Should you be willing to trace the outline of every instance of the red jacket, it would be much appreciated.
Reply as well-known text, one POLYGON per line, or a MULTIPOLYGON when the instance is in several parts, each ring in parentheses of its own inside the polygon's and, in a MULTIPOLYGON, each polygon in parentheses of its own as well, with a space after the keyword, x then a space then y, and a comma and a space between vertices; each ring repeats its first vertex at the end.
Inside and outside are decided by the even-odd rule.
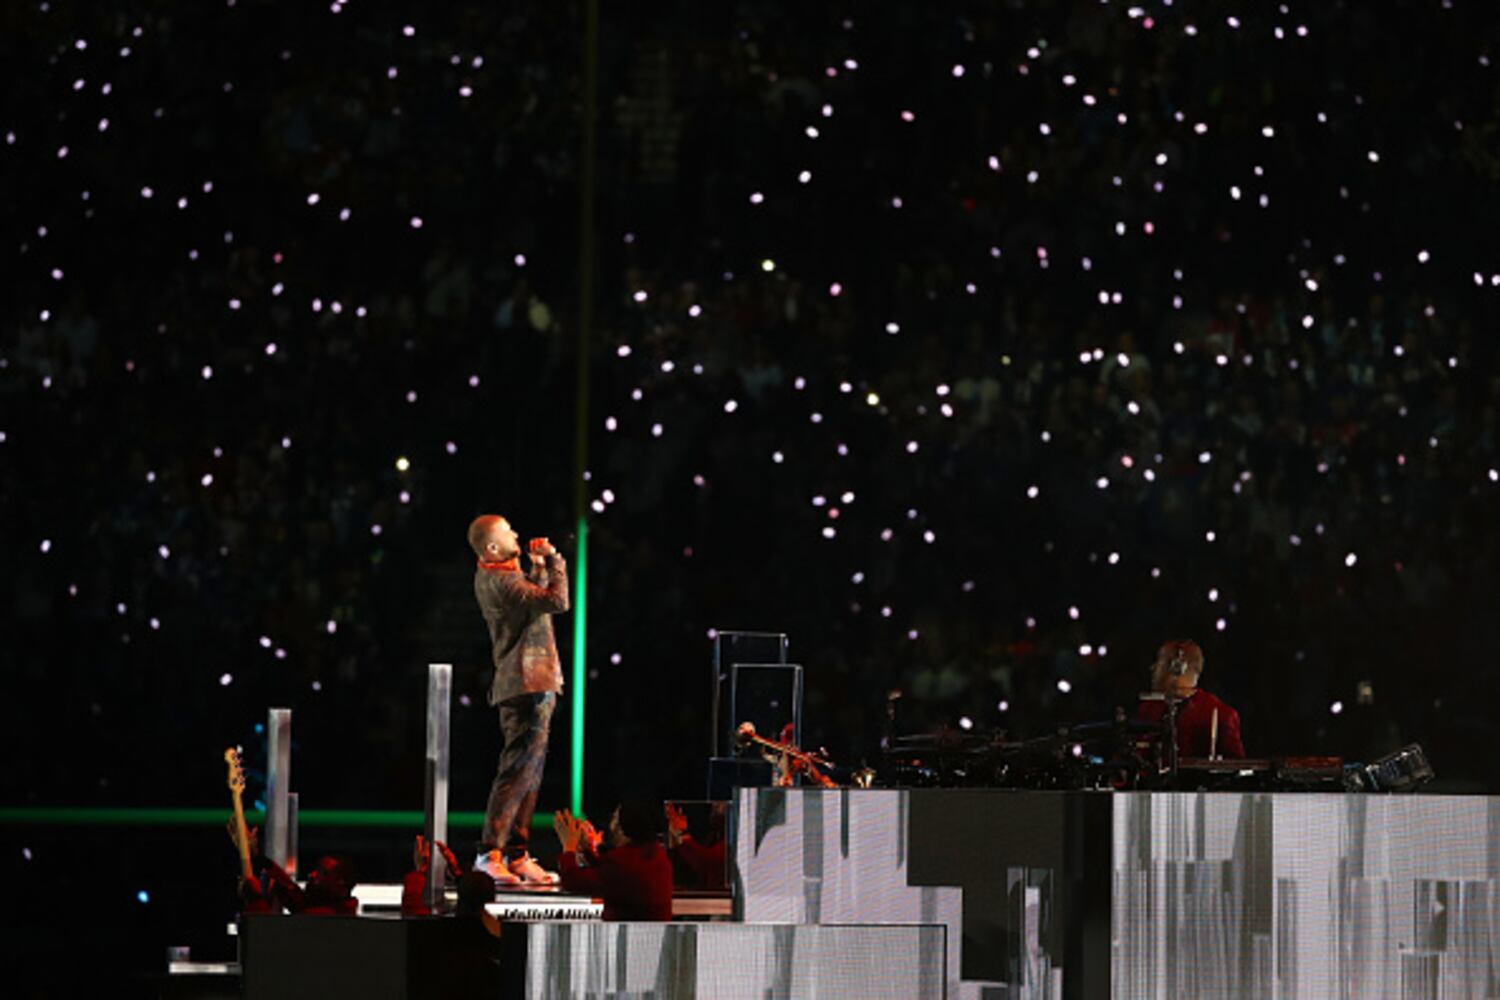
MULTIPOLYGON (((1177 718, 1178 751, 1180 757, 1209 757, 1213 713, 1218 712, 1217 755, 1227 759, 1240 759, 1246 756, 1241 737, 1239 715, 1233 708, 1207 691, 1199 689, 1181 705, 1177 718)), ((1145 721, 1159 722, 1165 714, 1166 706, 1163 701, 1142 701, 1138 707, 1137 718, 1145 721)))
POLYGON ((559 858, 563 889, 601 899, 604 905, 603 918, 607 920, 640 921, 670 921, 672 917, 672 865, 665 847, 657 843, 639 845, 626 844, 605 852, 587 866, 580 865, 574 853, 566 852, 559 858))

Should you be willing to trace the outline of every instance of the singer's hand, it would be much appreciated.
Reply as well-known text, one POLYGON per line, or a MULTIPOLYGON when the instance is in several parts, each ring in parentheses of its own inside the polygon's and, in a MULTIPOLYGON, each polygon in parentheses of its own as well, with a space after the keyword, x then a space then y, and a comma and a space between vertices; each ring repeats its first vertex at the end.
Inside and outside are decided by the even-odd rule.
POLYGON ((528 544, 529 553, 534 561, 557 555, 557 550, 546 537, 533 538, 528 544))

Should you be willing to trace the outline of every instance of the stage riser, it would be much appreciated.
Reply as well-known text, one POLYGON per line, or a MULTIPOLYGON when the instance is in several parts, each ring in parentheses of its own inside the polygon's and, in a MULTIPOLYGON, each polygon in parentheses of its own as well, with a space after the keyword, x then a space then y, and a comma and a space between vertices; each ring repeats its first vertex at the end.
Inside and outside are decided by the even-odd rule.
POLYGON ((951 997, 1172 999, 1185 996, 1268 998, 1493 996, 1500 983, 1500 797, 1289 794, 1038 792, 964 789, 876 790, 744 789, 737 795, 732 848, 738 917, 759 922, 940 922, 949 927, 948 989, 951 997))
POLYGON ((731 924, 579 924, 535 924, 528 926, 526 1000, 621 997, 687 1000, 754 1000, 808 998, 885 997, 915 1000, 943 1000, 947 934, 943 926, 778 926, 731 924))
POLYGON ((536 922, 503 925, 500 940, 491 939, 473 918, 386 919, 367 917, 265 916, 248 918, 243 931, 245 1000, 413 1000, 417 998, 513 1000, 596 1000, 601 997, 669 1000, 800 1000, 804 998, 889 997, 904 1000, 944 1000, 947 932, 943 926, 778 926, 719 923, 536 922))

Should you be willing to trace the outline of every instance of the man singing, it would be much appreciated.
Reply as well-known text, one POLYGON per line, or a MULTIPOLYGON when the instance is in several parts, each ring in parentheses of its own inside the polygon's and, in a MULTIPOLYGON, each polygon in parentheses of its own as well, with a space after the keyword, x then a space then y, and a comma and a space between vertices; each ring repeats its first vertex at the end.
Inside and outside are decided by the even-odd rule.
MULTIPOLYGON (((1198 689, 1198 683, 1204 664, 1203 652, 1196 642, 1189 640, 1171 640, 1162 645, 1152 666, 1152 690, 1179 704, 1176 724, 1179 756, 1184 757, 1219 757, 1237 759, 1245 757, 1237 711, 1211 693, 1198 689)), ((1166 713, 1166 701, 1156 700, 1140 702, 1137 717, 1145 721, 1159 722, 1166 713)))
POLYGON ((569 610, 568 585, 565 560, 545 538, 532 539, 528 546, 530 567, 522 573, 518 536, 504 516, 484 515, 472 521, 467 538, 479 561, 474 580, 475 595, 491 636, 495 671, 487 701, 497 707, 504 744, 488 800, 481 849, 474 869, 489 873, 498 885, 528 883, 555 883, 559 876, 542 868, 528 853, 530 827, 542 778, 552 713, 563 684, 551 615, 569 610))

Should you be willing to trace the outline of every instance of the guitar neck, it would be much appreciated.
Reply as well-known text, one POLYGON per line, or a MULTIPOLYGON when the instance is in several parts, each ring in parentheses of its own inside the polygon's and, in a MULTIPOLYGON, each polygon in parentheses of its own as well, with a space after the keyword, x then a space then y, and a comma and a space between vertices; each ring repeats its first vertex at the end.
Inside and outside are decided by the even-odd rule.
POLYGON ((250 856, 248 831, 243 808, 241 791, 234 789, 232 795, 236 832, 242 866, 242 875, 247 878, 253 878, 253 869, 250 856))

